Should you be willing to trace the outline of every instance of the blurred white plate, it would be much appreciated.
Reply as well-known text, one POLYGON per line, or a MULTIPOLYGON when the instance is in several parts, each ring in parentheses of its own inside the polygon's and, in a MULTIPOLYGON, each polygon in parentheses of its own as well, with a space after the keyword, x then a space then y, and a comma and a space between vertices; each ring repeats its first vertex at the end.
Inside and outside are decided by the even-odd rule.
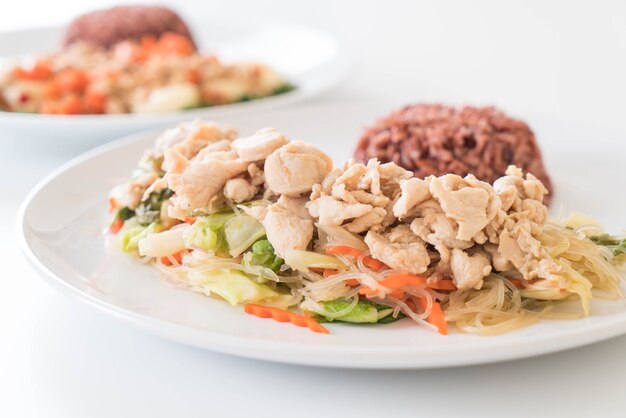
MULTIPOLYGON (((525 357, 567 349, 612 337, 626 332, 626 301, 594 301, 591 317, 574 321, 546 321, 502 336, 484 337, 455 333, 444 337, 404 320, 389 325, 367 326, 329 323, 330 335, 321 335, 296 327, 246 315, 240 307, 232 307, 224 302, 186 291, 171 288, 164 284, 155 270, 127 255, 105 251, 103 232, 107 218, 105 197, 112 186, 126 179, 144 149, 152 143, 155 134, 142 133, 97 148, 64 165, 41 182, 24 202, 18 222, 21 245, 28 259, 45 280, 61 291, 142 329, 169 339, 204 348, 253 358, 308 365, 368 368, 427 368, 492 362, 525 357)), ((592 130, 594 142, 582 141, 588 136, 582 128, 537 120, 538 131, 557 190, 554 208, 557 214, 564 201, 573 209, 587 212, 618 232, 626 225, 623 215, 626 199, 621 186, 621 169, 625 147, 618 137, 602 136, 598 130, 592 130)), ((363 126, 391 108, 380 102, 357 100, 323 105, 309 105, 257 115, 229 118, 226 122, 239 128, 241 134, 250 134, 261 126, 274 125, 293 139, 305 139, 329 152, 337 162, 348 157, 363 126), (336 116, 346 107, 352 110, 339 120, 336 116)))
MULTIPOLYGON (((85 149, 95 144, 147 128, 172 124, 179 121, 202 117, 211 119, 244 112, 250 113, 301 101, 319 94, 336 85, 344 76, 348 67, 348 58, 335 38, 319 30, 290 23, 272 22, 236 22, 206 21, 201 27, 195 28, 194 35, 202 50, 216 53, 224 62, 245 61, 256 61, 270 65, 297 87, 294 91, 279 95, 247 102, 173 112, 146 114, 99 115, 47 115, 0 112, 0 124, 7 140, 22 140, 42 144, 60 146, 80 146, 85 149)), ((19 58, 24 59, 58 48, 62 31, 57 28, 49 28, 0 33, 0 64, 9 65, 19 58)))

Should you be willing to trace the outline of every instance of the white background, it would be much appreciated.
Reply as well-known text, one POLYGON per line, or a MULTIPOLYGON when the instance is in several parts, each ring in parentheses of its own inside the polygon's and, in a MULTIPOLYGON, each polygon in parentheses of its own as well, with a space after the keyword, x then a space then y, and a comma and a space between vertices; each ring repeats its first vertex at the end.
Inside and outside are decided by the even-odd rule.
MULTIPOLYGON (((251 416, 284 417, 357 416, 365 417, 444 416, 626 416, 626 337, 558 354, 502 364, 433 371, 381 372, 315 369, 263 363, 196 350, 145 335, 59 295, 37 278, 22 258, 15 242, 14 218, 20 201, 42 176, 72 156, 74 151, 60 150, 54 153, 15 150, 0 128, 0 163, 0 255, 4 267, 0 282, 0 416, 87 417, 251 416)), ((626 31, 626 2, 508 2, 311 1, 216 1, 182 2, 174 6, 194 25, 201 25, 203 15, 289 20, 322 28, 337 35, 351 52, 355 66, 345 85, 318 101, 322 102, 357 97, 382 97, 399 105, 412 101, 443 101, 453 103, 495 104, 530 121, 547 119, 615 132, 615 149, 625 163, 626 31)), ((21 1, 7 3, 0 14, 0 31, 63 23, 79 12, 111 2, 21 1)))

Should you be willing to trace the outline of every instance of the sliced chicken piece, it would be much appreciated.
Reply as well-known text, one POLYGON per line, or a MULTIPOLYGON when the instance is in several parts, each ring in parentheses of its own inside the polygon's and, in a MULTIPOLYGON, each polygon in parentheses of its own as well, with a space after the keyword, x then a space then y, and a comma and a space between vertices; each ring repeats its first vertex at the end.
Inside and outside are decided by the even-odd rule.
POLYGON ((283 194, 295 197, 305 193, 311 192, 313 185, 321 182, 332 169, 332 160, 326 154, 314 147, 299 141, 293 141, 288 144, 283 146, 275 151, 266 159, 264 169, 267 183, 269 188, 276 194, 283 194))
POLYGON ((407 225, 399 225, 386 234, 380 234, 376 232, 369 231, 365 237, 365 242, 370 250, 372 257, 381 261, 392 268, 408 272, 414 274, 419 274, 423 273, 427 270, 430 263, 430 258, 424 242, 418 237, 412 233, 407 225))
POLYGON ((306 219, 313 220, 306 207, 306 203, 310 200, 306 196, 300 197, 291 197, 286 195, 282 195, 277 199, 277 204, 286 209, 297 216, 302 219, 306 219))
POLYGON ((250 183, 255 186, 262 186, 265 182, 265 176, 263 170, 256 165, 258 164, 252 163, 248 165, 247 171, 250 178, 250 183))
POLYGON ((365 215, 373 210, 372 205, 360 204, 351 204, 339 201, 330 196, 324 196, 307 204, 307 208, 311 216, 318 219, 318 222, 323 225, 340 225, 346 220, 360 217, 365 215))
POLYGON ((528 173, 523 183, 523 188, 527 199, 531 199, 537 201, 542 202, 544 197, 548 192, 547 188, 543 184, 543 183, 532 174, 528 173))
POLYGON ((258 161, 266 159, 272 152, 289 142, 289 139, 277 131, 273 128, 265 128, 258 131, 253 136, 239 138, 232 142, 232 147, 237 153, 240 159, 250 162, 258 161))
POLYGON ((236 130, 230 129, 224 129, 214 123, 209 123, 198 120, 193 120, 195 121, 182 123, 176 127, 166 131, 157 138, 154 151, 158 153, 163 154, 165 150, 176 146, 178 152, 185 156, 185 158, 190 159, 195 156, 197 152, 211 143, 225 139, 229 141, 233 140, 237 134, 236 130))
POLYGON ((492 269, 490 259, 487 254, 482 251, 478 251, 472 255, 470 255, 462 250, 454 248, 452 252, 450 263, 453 276, 454 283, 459 290, 478 289, 482 287, 484 277, 488 276, 492 269))
POLYGON ((468 187, 464 187, 463 179, 459 176, 449 174, 439 178, 431 176, 429 189, 432 195, 439 203, 446 216, 457 222, 459 227, 457 235, 457 238, 461 240, 471 240, 486 227, 489 222, 487 215, 487 209, 489 202, 489 193, 480 188, 468 187))
POLYGON ((127 185, 123 202, 127 206, 131 209, 135 209, 141 201, 145 191, 150 186, 160 179, 157 174, 153 172, 148 172, 130 181, 127 185))
POLYGON ((400 181, 401 194, 393 208, 393 212, 396 217, 402 220, 403 219, 410 216, 411 212, 417 205, 430 198, 431 196, 429 189, 430 180, 424 180, 417 178, 411 178, 409 179, 400 181))
POLYGON ((429 214, 422 218, 416 218, 410 225, 411 230, 418 236, 430 244, 435 246, 438 250, 442 247, 466 249, 471 247, 474 243, 473 241, 466 241, 457 239, 458 233, 458 225, 442 213, 429 214))
POLYGON ((267 212, 263 218, 262 223, 266 230, 267 238, 274 248, 277 255, 284 259, 287 252, 291 250, 305 250, 312 238, 313 234, 314 226, 312 221, 300 218, 287 209, 278 204, 273 204, 267 208, 267 212))
POLYGON ((198 210, 202 211, 207 209, 212 199, 221 193, 226 181, 245 171, 248 164, 238 159, 228 159, 228 154, 220 153, 206 154, 202 160, 189 160, 175 149, 167 149, 165 155, 165 160, 169 169, 164 177, 169 187, 176 195, 174 200, 175 206, 187 212, 198 210))
POLYGON ((331 194, 333 185, 336 180, 342 173, 341 169, 335 169, 328 174, 323 180, 320 184, 315 184, 312 189, 312 192, 310 196, 310 200, 315 200, 322 196, 331 194))
POLYGON ((223 191, 225 197, 231 201, 235 203, 240 203, 250 201, 256 195, 258 191, 258 187, 251 184, 246 179, 242 178, 234 178, 226 181, 223 191))
POLYGON ((226 152, 231 151, 231 144, 230 140, 225 139, 223 140, 219 140, 215 142, 209 144, 200 150, 193 158, 200 159, 204 159, 207 154, 211 154, 219 152, 226 152))
POLYGON ((266 206, 242 206, 244 205, 238 207, 249 216, 261 222, 262 222, 266 215, 268 211, 268 207, 266 206))
POLYGON ((514 267, 510 260, 502 255, 499 251, 499 246, 491 243, 486 243, 483 248, 490 255, 491 259, 491 263, 495 271, 500 272, 506 272, 514 269, 514 267))
POLYGON ((377 230, 381 228, 383 221, 387 215, 387 211, 383 208, 374 208, 366 214, 356 218, 344 226, 351 232, 356 233, 360 233, 365 232, 371 230, 377 230))
POLYGON ((159 193, 162 191, 167 188, 167 182, 162 178, 158 178, 145 190, 141 198, 141 201, 147 200, 150 195, 150 194, 154 192, 159 193))

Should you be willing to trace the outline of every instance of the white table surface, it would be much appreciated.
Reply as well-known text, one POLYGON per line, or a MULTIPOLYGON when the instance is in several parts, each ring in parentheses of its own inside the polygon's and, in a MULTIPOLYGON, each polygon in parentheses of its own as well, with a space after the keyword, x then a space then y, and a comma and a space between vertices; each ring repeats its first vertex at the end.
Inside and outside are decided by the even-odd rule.
MULTIPOLYGON (((430 416, 626 416, 626 336, 554 355, 506 363, 444 370, 375 372, 306 368, 252 361, 193 349, 146 335, 56 293, 39 279, 22 258, 15 239, 15 214, 26 193, 41 177, 76 154, 76 150, 41 151, 12 145, 0 128, 0 191, 0 253, 4 268, 0 284, 0 417, 227 417, 340 416, 381 417, 430 416)), ((626 2, 553 3, 537 2, 433 2, 316 1, 305 4, 296 1, 248 2, 223 0, 203 5, 186 2, 176 7, 197 24, 203 15, 220 13, 290 20, 318 26, 339 35, 352 52, 356 66, 346 85, 323 98, 320 103, 344 98, 384 96, 400 104, 411 101, 442 101, 457 103, 497 104, 513 114, 532 120, 543 118, 571 122, 614 132, 616 146, 606 152, 621 153, 626 164, 626 126, 623 122, 626 92, 626 2)), ((41 1, 25 0, 0 13, 0 30, 60 23, 78 12, 110 1, 85 2, 57 1, 34 13, 41 1)))

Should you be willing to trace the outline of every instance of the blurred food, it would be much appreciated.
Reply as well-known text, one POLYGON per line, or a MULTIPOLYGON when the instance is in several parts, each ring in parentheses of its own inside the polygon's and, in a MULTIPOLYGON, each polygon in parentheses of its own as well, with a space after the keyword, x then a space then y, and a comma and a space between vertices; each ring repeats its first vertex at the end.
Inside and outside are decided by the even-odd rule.
POLYGON ((171 32, 186 37, 195 50, 196 46, 192 36, 185 22, 172 10, 164 7, 148 6, 118 6, 112 8, 94 11, 80 16, 73 20, 67 27, 63 41, 64 47, 76 42, 85 42, 107 48, 125 40, 140 40, 145 36, 158 37, 167 32, 171 32))
POLYGON ((68 28, 63 49, 37 59, 33 64, 16 66, 0 75, 0 111, 54 114, 104 114, 158 112, 172 111, 252 100, 286 92, 294 88, 273 69, 260 63, 245 62, 229 64, 223 63, 214 55, 200 54, 184 22, 170 10, 157 7, 118 7, 96 12, 79 17, 68 28))
MULTIPOLYGON (((450 173, 463 176, 473 173, 478 179, 491 183, 505 174, 509 165, 515 165, 539 178, 552 194, 553 189, 552 184, 543 163, 541 153, 534 135, 526 123, 510 117, 493 107, 454 107, 437 104, 417 104, 407 106, 379 120, 364 132, 359 141, 355 153, 355 158, 360 161, 367 161, 371 158, 377 158, 382 162, 393 162, 413 172, 419 179, 431 175, 439 176, 450 173)), ((545 197, 548 204, 551 195, 545 197)))

